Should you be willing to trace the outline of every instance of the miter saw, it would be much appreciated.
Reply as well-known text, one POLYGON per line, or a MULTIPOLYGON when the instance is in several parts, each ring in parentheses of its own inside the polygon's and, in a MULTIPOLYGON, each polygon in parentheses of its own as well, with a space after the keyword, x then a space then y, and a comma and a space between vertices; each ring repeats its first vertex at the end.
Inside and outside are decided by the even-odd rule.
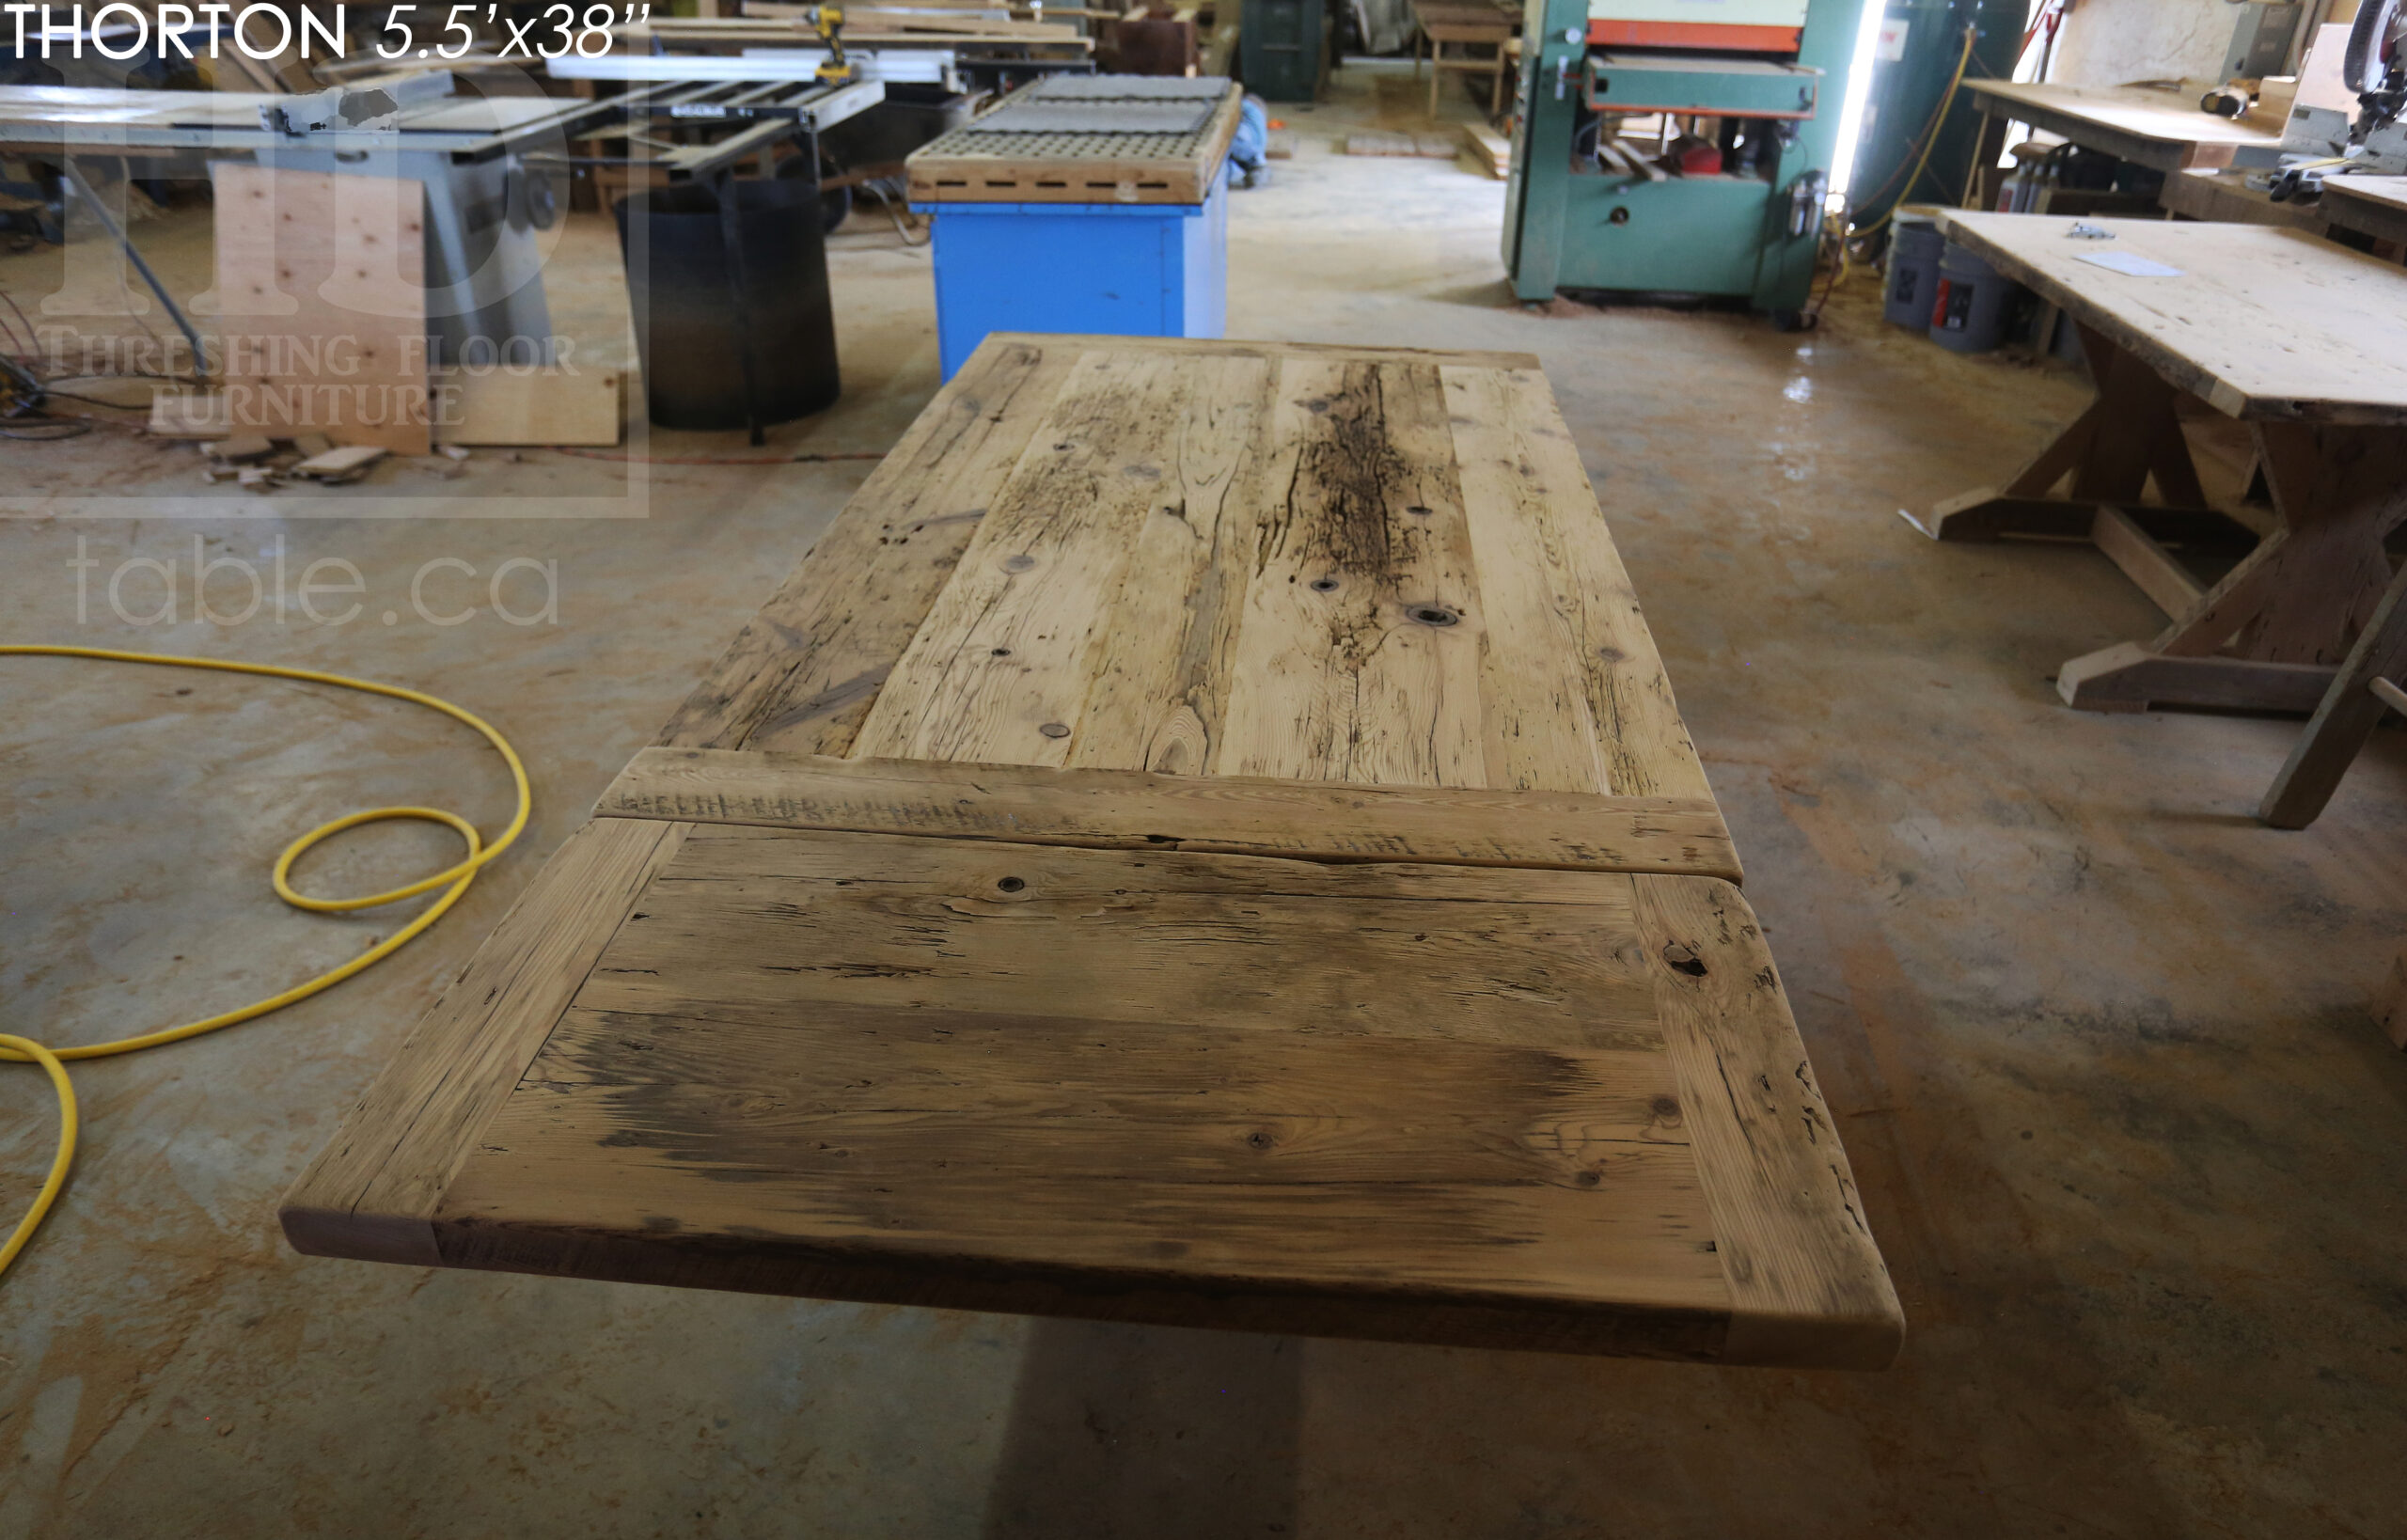
POLYGON ((2275 201, 2314 196, 2327 175, 2407 176, 2407 126, 2400 119, 2407 102, 2407 17, 2402 17, 2402 0, 2366 0, 2354 18, 2342 62, 2342 82, 2357 95, 2359 107, 2353 122, 2343 110, 2302 105, 2294 107, 2284 135, 2284 166, 2269 175, 2266 184, 2275 201))

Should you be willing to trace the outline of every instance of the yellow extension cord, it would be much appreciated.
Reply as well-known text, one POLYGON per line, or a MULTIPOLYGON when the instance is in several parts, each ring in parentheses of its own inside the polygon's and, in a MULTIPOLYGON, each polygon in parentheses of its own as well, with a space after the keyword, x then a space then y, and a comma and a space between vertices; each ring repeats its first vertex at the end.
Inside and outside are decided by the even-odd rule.
POLYGON ((511 746, 494 727, 461 707, 416 690, 307 669, 71 646, 0 645, 0 654, 77 657, 268 676, 338 686, 412 702, 445 714, 483 734, 509 764, 517 806, 509 825, 489 847, 470 822, 447 810, 417 807, 388 807, 354 812, 321 825, 288 844, 273 866, 272 880, 275 896, 295 908, 317 913, 343 913, 392 904, 449 885, 441 897, 390 937, 327 972, 253 1004, 172 1028, 102 1043, 54 1050, 22 1036, 0 1033, 0 1061, 40 1064, 54 1085, 60 1114, 60 1134, 54 1161, 37 1198, 0 1249, 0 1274, 4 1274, 46 1217, 63 1186, 75 1152, 78 1124, 76 1102, 64 1061, 111 1057, 176 1042, 251 1020, 322 992, 381 961, 431 927, 464 895, 482 868, 508 849, 527 824, 532 802, 525 767, 511 746), (389 891, 351 899, 315 899, 295 891, 288 880, 293 862, 322 841, 364 824, 398 818, 443 824, 462 835, 468 852, 461 861, 442 872, 389 891))

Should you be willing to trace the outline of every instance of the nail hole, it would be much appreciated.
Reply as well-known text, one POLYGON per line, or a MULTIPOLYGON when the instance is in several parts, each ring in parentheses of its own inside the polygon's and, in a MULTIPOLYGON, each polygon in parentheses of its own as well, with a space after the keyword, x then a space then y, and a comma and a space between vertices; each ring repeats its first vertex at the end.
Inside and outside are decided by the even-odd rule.
POLYGON ((1421 623, 1439 627, 1455 625, 1460 617, 1454 611, 1446 607, 1434 605, 1420 605, 1411 607, 1408 612, 1411 619, 1421 623))
POLYGON ((1018 892, 1024 889, 1026 886, 1024 879, 1015 876, 1005 876, 998 881, 997 886, 1000 891, 1011 893, 1018 892))
POLYGON ((1704 977, 1707 971, 1707 966, 1691 949, 1677 942, 1666 943, 1661 954, 1666 964, 1675 971, 1691 977, 1704 977))
POLYGON ((1325 576, 1312 581, 1310 586, 1314 591, 1327 592, 1335 590, 1339 586, 1338 580, 1325 576))

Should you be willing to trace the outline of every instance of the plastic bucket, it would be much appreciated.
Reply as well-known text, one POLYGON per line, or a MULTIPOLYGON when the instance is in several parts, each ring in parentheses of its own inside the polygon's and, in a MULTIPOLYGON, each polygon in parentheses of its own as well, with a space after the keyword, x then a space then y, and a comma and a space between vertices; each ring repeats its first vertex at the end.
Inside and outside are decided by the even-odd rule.
POLYGON ((1977 257, 1951 243, 1940 259, 1936 290, 1927 323, 1931 338, 1949 351, 1971 354, 1994 350, 2003 339, 2007 313, 2017 286, 1977 257))
POLYGON ((788 421, 824 409, 837 401, 841 385, 816 182, 795 180, 733 181, 744 291, 740 307, 728 272, 727 249, 717 197, 710 186, 687 183, 630 196, 620 202, 618 214, 650 421, 662 427, 707 431, 747 427, 756 409, 761 424, 788 421), (749 342, 754 399, 747 410, 744 355, 749 342), (641 239, 649 261, 639 261, 635 243, 641 239))
POLYGON ((1928 329, 1939 275, 1939 265, 1945 242, 1932 215, 1899 212, 1894 221, 1882 318, 1890 322, 1920 331, 1928 329))

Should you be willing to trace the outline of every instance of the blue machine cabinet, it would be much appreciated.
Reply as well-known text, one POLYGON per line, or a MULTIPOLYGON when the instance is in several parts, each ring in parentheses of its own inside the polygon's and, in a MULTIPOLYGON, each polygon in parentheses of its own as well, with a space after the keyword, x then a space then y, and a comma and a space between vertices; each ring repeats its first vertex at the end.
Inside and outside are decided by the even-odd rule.
POLYGON ((1225 333, 1228 180, 1224 162, 1203 204, 1003 203, 943 202, 917 206, 934 216, 933 249, 941 373, 949 381, 989 332, 1004 331, 1217 338, 1225 333))

